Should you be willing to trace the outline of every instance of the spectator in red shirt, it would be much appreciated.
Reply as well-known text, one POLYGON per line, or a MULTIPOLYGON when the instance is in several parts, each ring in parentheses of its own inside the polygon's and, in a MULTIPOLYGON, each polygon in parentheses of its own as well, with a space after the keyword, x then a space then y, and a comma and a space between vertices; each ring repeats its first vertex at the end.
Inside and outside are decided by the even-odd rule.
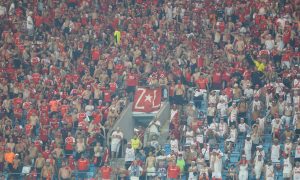
POLYGON ((131 101, 133 97, 133 93, 135 92, 135 89, 138 84, 138 78, 136 73, 132 68, 128 74, 127 73, 126 80, 126 86, 127 86, 126 90, 128 94, 131 98, 130 97, 131 101))
POLYGON ((104 163, 104 167, 103 165, 99 170, 99 174, 101 175, 101 179, 104 180, 110 180, 111 178, 112 173, 113 171, 112 167, 109 166, 108 163, 104 163))
POLYGON ((173 180, 177 180, 179 177, 180 173, 180 169, 176 164, 174 161, 172 161, 167 170, 167 175, 168 179, 173 180))
POLYGON ((80 159, 77 162, 77 168, 79 175, 79 177, 83 179, 86 178, 88 169, 89 169, 89 160, 82 155, 80 159))

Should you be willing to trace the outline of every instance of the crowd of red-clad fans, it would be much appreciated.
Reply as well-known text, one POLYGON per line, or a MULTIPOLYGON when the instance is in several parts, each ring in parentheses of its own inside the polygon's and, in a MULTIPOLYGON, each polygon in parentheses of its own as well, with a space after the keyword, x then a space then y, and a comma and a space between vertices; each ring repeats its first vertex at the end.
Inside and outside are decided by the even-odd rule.
MULTIPOLYGON (((263 141, 264 131, 259 123, 254 129, 252 124, 267 112, 271 114, 273 139, 285 145, 285 139, 281 139, 281 134, 290 128, 295 133, 290 137, 293 142, 297 140, 300 127, 299 109, 300 67, 300 4, 299 0, 166 0, 18 0, 0 1, 0 106, 0 174, 11 179, 26 177, 30 179, 67 179, 73 177, 75 172, 82 172, 77 175, 83 179, 89 170, 89 164, 102 167, 96 177, 102 175, 102 179, 110 179, 113 170, 108 166, 111 156, 110 147, 106 147, 107 133, 114 125, 123 109, 132 99, 136 86, 161 86, 167 91, 170 102, 177 105, 181 109, 190 107, 186 103, 196 97, 193 88, 207 91, 209 95, 199 98, 208 104, 202 128, 196 127, 188 142, 192 144, 197 141, 195 133, 204 131, 204 141, 196 145, 196 149, 209 144, 211 128, 204 128, 223 120, 234 129, 240 127, 241 118, 246 118, 248 134, 258 147, 263 141), (261 132, 259 142, 253 136, 253 130, 258 127, 261 132), (241 99, 245 99, 248 107, 242 112, 235 111, 235 106, 245 109, 241 99), (214 98, 212 90, 220 90, 220 98, 214 98), (291 114, 285 114, 288 104, 292 105, 291 114), (277 128, 276 119, 282 120, 284 125, 277 128)), ((175 144, 168 171, 180 166, 182 172, 171 178, 207 179, 211 177, 217 179, 223 178, 209 157, 203 167, 211 167, 206 173, 194 168, 198 154, 206 157, 206 151, 197 152, 193 158, 184 154, 186 176, 182 168, 182 160, 175 144)), ((134 161, 127 174, 132 178, 144 178, 146 172, 151 176, 163 179, 167 176, 162 173, 148 172, 144 165, 139 165, 134 161)), ((182 143, 186 143, 186 133, 190 130, 179 130, 184 120, 181 116, 171 122, 172 137, 170 141, 177 139, 182 143)), ((300 177, 300 169, 295 169, 294 161, 289 171, 285 169, 285 178, 300 177)), ((237 172, 243 172, 239 178, 246 179, 246 161, 241 160, 237 172)), ((197 121, 195 116, 185 112, 189 127, 197 121)), ((154 151, 147 154, 146 167, 158 154, 154 151)), ((235 142, 230 130, 222 135, 235 142)), ((300 159, 300 146, 296 146, 296 158, 300 159)), ((134 149, 134 155, 139 153, 142 146, 134 149)), ((257 160, 246 157, 249 162, 257 160)), ((160 169, 165 165, 158 162, 160 169)), ((200 109, 202 104, 194 103, 200 109)))

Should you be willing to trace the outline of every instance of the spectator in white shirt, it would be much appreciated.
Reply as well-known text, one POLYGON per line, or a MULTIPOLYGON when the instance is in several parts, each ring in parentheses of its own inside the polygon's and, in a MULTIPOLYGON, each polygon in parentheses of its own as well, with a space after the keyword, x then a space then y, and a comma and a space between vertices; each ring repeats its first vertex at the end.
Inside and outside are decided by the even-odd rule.
POLYGON ((271 34, 267 35, 265 42, 266 49, 270 51, 274 48, 275 43, 274 40, 273 40, 271 35, 269 35, 271 34))
POLYGON ((29 33, 33 33, 34 27, 34 25, 32 17, 33 13, 31 12, 32 11, 28 12, 26 24, 26 27, 29 33))
POLYGON ((115 158, 118 154, 120 148, 121 142, 123 138, 123 134, 120 130, 120 127, 116 127, 118 128, 112 133, 111 140, 111 145, 112 157, 115 158))
POLYGON ((128 169, 131 165, 132 163, 135 159, 135 151, 133 147, 131 146, 131 142, 128 142, 127 147, 125 151, 125 168, 128 169))

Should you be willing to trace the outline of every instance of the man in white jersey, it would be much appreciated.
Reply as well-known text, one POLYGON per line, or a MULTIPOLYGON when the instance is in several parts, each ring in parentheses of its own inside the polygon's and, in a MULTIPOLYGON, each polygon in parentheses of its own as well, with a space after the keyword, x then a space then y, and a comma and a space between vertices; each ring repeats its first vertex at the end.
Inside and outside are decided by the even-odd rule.
POLYGON ((280 146, 278 142, 278 139, 274 139, 274 143, 271 147, 271 159, 272 163, 280 163, 280 153, 281 149, 280 151, 280 146))
POLYGON ((274 167, 271 161, 269 162, 267 162, 269 163, 265 165, 265 179, 268 180, 274 180, 274 167))
POLYGON ((111 145, 112 157, 115 158, 118 154, 120 148, 121 142, 123 138, 123 134, 120 130, 120 127, 116 127, 118 128, 112 133, 111 140, 111 145))
POLYGON ((174 151, 176 154, 178 151, 178 147, 179 149, 178 145, 178 141, 173 134, 171 137, 170 143, 171 147, 171 151, 174 151))
POLYGON ((259 180, 261 176, 263 167, 264 166, 264 162, 262 158, 262 155, 259 155, 257 159, 255 159, 254 164, 254 172, 256 180, 259 180))
POLYGON ((251 156, 252 142, 250 134, 249 133, 246 137, 245 142, 244 149, 246 157, 246 160, 249 161, 251 160, 251 156))
POLYGON ((296 166, 294 168, 292 174, 293 172, 293 180, 300 180, 300 162, 296 162, 296 166))
POLYGON ((299 137, 295 146, 295 157, 294 161, 296 162, 300 162, 300 139, 299 137))
POLYGON ((286 179, 290 179, 292 170, 292 167, 293 169, 292 165, 289 155, 285 155, 284 157, 283 164, 283 178, 286 179))

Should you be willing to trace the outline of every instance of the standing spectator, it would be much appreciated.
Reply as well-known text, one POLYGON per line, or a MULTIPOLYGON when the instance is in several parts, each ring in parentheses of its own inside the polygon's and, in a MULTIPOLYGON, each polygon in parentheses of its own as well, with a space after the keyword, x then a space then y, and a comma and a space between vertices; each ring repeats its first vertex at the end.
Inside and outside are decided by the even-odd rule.
POLYGON ((120 130, 120 127, 116 127, 118 128, 112 133, 111 145, 112 157, 113 158, 117 157, 119 152, 120 148, 123 138, 123 134, 120 130))
POLYGON ((53 178, 55 171, 54 166, 53 168, 53 164, 50 163, 50 159, 47 159, 45 165, 46 166, 43 166, 41 173, 41 177, 44 179, 49 180, 53 178))
POLYGON ((169 166, 167 172, 168 172, 167 175, 168 173, 167 177, 171 180, 175 180, 179 178, 180 174, 180 167, 177 166, 175 162, 176 161, 172 161, 169 166))
POLYGON ((140 166, 136 160, 135 160, 128 169, 129 172, 130 180, 139 180, 141 175, 142 175, 143 171, 142 167, 140 166))
POLYGON ((125 152, 125 167, 127 170, 135 159, 135 151, 131 144, 131 143, 130 141, 127 145, 125 152))
POLYGON ((58 175, 58 179, 64 180, 65 179, 70 179, 72 176, 72 172, 73 172, 71 168, 64 162, 62 162, 62 166, 59 170, 58 175))
POLYGON ((108 164, 106 163, 104 163, 104 167, 103 165, 99 170, 99 175, 101 175, 101 179, 106 180, 110 180, 112 175, 113 170, 112 167, 108 166, 108 164))
POLYGON ((89 160, 82 155, 81 155, 80 159, 78 159, 77 163, 78 175, 80 179, 85 179, 87 175, 87 173, 89 169, 89 160))

